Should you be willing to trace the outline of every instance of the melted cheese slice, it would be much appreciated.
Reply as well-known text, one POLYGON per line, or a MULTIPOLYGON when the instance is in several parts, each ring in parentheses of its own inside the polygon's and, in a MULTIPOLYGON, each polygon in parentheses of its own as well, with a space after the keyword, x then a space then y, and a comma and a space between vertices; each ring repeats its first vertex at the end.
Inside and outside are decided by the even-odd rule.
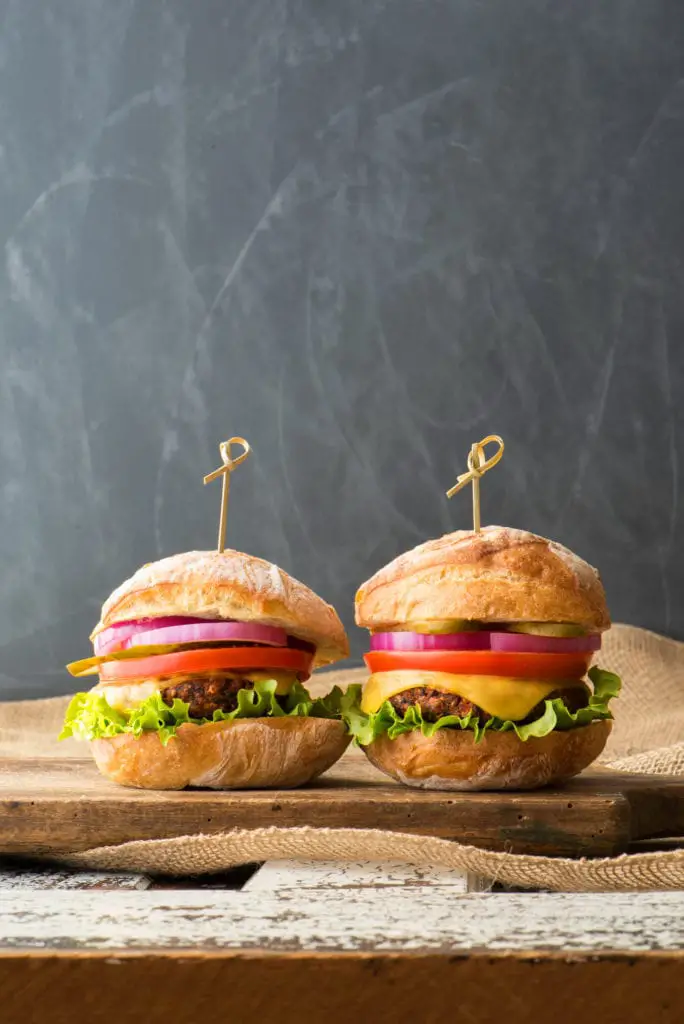
POLYGON ((587 691, 586 684, 579 680, 535 680, 483 675, 459 675, 437 672, 402 670, 372 674, 364 686, 361 705, 362 710, 368 714, 376 712, 386 700, 406 690, 416 687, 426 687, 460 696, 475 704, 491 715, 507 720, 518 721, 525 718, 536 705, 555 690, 571 687, 582 687, 587 691))
MULTIPOLYGON (((111 707, 121 711, 129 710, 134 708, 155 693, 162 690, 158 680, 147 680, 126 683, 108 682, 101 682, 95 686, 94 690, 103 694, 111 707)), ((255 682, 263 680, 275 679, 277 683, 276 693, 280 695, 288 693, 297 677, 295 673, 280 671, 269 672, 265 671, 245 673, 244 678, 255 682)), ((174 685, 186 681, 197 682, 201 677, 189 675, 185 676, 178 675, 167 681, 165 685, 174 685)), ((230 673, 230 678, 239 678, 238 673, 230 673)))

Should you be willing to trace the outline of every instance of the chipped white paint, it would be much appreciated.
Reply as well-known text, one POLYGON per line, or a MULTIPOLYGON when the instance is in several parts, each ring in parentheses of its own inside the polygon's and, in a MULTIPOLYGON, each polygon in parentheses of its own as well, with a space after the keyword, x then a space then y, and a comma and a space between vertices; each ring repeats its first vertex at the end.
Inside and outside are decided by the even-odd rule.
POLYGON ((139 890, 147 889, 151 884, 151 879, 144 875, 130 873, 86 872, 54 871, 35 869, 37 870, 0 870, 0 890, 51 890, 55 889, 78 890, 88 889, 139 890))
POLYGON ((377 863, 362 862, 306 861, 272 861, 264 864, 243 886, 243 891, 281 891, 291 889, 317 889, 448 886, 452 891, 468 892, 466 872, 431 866, 408 865, 400 862, 377 863))
POLYGON ((0 951, 19 948, 116 950, 221 948, 234 950, 418 952, 465 953, 476 950, 521 952, 676 951, 684 949, 684 893, 539 894, 457 894, 440 887, 410 890, 387 889, 285 891, 277 894, 220 891, 70 892, 35 893, 31 892, 0 893, 0 951))

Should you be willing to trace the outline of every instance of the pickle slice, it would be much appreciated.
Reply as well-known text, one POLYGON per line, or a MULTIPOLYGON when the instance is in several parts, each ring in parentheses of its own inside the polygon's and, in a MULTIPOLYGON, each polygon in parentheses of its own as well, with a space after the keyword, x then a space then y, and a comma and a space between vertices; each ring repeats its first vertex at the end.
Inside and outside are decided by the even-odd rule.
POLYGON ((587 630, 579 625, 568 623, 536 622, 517 622, 504 624, 506 631, 517 633, 556 638, 569 638, 587 635, 587 630))
POLYGON ((438 620, 416 621, 407 623, 404 628, 408 631, 417 633, 428 634, 448 634, 466 632, 481 630, 484 624, 474 620, 456 619, 450 620, 438 620))

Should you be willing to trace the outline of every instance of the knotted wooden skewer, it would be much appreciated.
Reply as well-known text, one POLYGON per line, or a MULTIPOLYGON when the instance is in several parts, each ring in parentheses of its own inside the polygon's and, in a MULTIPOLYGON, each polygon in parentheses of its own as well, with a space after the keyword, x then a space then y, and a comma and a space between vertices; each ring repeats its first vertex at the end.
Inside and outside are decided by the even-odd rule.
POLYGON ((479 442, 472 445, 467 461, 468 471, 458 476, 456 484, 446 492, 446 496, 450 498, 472 481, 473 489, 472 493, 473 501, 473 528, 475 533, 481 532, 480 502, 480 478, 500 461, 504 451, 504 443, 501 437, 497 435, 490 435, 479 442), (498 444, 498 450, 486 460, 485 455, 485 449, 488 444, 498 444))
POLYGON ((222 494, 217 549, 219 554, 225 550, 225 536, 230 483, 230 476, 233 470, 247 458, 251 452, 250 446, 244 438, 238 437, 233 437, 219 445, 219 449, 223 465, 204 477, 205 485, 223 475, 222 494), (234 444, 240 445, 243 449, 242 453, 234 459, 231 454, 231 447, 234 444))

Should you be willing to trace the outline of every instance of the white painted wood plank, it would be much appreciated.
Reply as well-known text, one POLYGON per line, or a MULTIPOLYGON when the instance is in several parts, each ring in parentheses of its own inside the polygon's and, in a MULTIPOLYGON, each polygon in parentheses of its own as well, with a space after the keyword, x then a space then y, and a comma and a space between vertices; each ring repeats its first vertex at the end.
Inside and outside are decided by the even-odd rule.
POLYGON ((292 889, 317 889, 407 887, 415 888, 445 886, 454 891, 467 892, 467 873, 437 867, 410 865, 399 862, 376 863, 358 862, 271 861, 263 864, 245 884, 242 891, 282 891, 292 889))
POLYGON ((522 894, 449 894, 444 888, 405 890, 388 888, 383 890, 291 891, 274 894, 223 891, 69 892, 0 892, 0 951, 17 948, 114 950, 223 948, 228 950, 421 952, 515 951, 684 951, 684 893, 522 894))
POLYGON ((42 890, 64 889, 71 890, 90 890, 94 889, 113 890, 145 890, 152 884, 152 880, 145 875, 129 873, 84 872, 57 871, 36 869, 26 870, 0 870, 0 890, 15 890, 19 889, 42 890))

